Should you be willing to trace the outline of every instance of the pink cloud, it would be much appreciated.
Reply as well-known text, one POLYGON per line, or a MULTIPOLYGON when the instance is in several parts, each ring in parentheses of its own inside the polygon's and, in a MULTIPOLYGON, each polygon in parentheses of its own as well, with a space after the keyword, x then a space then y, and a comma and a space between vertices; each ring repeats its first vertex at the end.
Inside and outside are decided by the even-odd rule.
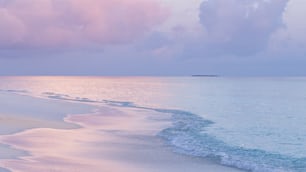
POLYGON ((167 10, 162 7, 156 0, 5 0, 0 2, 0 47, 28 46, 37 47, 77 46, 89 43, 100 44, 111 44, 124 43, 132 41, 143 35, 155 26, 163 22, 167 16, 167 10))

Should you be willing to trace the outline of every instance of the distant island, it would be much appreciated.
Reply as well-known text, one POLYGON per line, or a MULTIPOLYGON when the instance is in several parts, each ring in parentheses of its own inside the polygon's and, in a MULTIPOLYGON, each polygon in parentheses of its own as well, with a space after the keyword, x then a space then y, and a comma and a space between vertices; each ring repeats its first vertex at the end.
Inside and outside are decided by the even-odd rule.
POLYGON ((217 75, 192 75, 192 77, 220 77, 217 75))

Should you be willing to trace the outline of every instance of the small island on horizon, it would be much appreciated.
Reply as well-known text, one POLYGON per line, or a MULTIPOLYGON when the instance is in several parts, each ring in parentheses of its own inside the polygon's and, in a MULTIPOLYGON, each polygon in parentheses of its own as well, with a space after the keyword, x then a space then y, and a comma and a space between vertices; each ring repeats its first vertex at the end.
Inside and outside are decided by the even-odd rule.
POLYGON ((192 75, 192 77, 219 77, 219 75, 202 75, 196 74, 198 75, 192 75))

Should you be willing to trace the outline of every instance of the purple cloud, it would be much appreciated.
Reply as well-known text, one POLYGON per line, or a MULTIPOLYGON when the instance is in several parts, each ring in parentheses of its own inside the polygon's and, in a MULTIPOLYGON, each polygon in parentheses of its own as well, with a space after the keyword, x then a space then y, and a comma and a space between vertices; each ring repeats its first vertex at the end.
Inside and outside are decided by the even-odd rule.
POLYGON ((201 44, 198 48, 201 48, 208 53, 215 54, 252 55, 264 50, 268 43, 271 35, 276 31, 283 26, 282 17, 288 0, 213 0, 209 0, 202 3, 200 9, 200 22, 205 28, 207 33, 201 44))

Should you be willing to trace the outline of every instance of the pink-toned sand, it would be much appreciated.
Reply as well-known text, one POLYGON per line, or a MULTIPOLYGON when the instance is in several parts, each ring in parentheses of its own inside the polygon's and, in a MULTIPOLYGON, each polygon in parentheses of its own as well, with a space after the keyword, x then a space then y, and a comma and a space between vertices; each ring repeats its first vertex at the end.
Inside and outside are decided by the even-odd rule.
POLYGON ((218 165, 203 159, 191 157, 174 153, 163 142, 156 134, 163 128, 171 124, 165 120, 152 120, 152 118, 165 119, 170 117, 155 112, 130 108, 100 107, 99 111, 92 114, 70 115, 65 118, 66 122, 80 125, 80 128, 73 129, 63 129, 41 128, 45 121, 40 121, 41 123, 38 128, 29 129, 12 135, 0 135, 0 143, 10 145, 12 148, 27 151, 30 155, 14 159, 10 159, 0 160, 0 166, 15 172, 172 172, 197 172, 210 171, 214 172, 223 171, 229 172, 238 170, 231 168, 218 165))

